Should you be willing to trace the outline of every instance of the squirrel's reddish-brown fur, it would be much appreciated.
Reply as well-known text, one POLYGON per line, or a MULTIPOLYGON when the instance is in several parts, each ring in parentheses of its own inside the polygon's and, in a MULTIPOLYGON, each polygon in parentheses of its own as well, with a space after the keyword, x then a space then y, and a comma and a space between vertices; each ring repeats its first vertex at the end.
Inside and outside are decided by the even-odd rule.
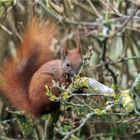
POLYGON ((53 80, 57 81, 61 84, 65 84, 70 83, 70 78, 67 79, 66 77, 72 76, 78 72, 81 64, 81 52, 79 47, 72 50, 68 50, 65 46, 62 52, 62 59, 52 60, 53 56, 50 49, 51 42, 53 38, 57 31, 56 26, 52 22, 46 23, 35 18, 34 18, 31 23, 27 26, 27 30, 23 37, 23 41, 21 45, 17 51, 17 55, 16 59, 12 58, 7 59, 6 63, 0 72, 1 76, 2 83, 0 87, 4 96, 11 102, 11 104, 20 110, 22 110, 36 118, 37 118, 46 113, 50 113, 59 106, 59 102, 51 102, 46 94, 45 85, 47 84, 50 88, 53 94, 58 95, 60 91, 55 87, 53 87, 52 79, 53 80))

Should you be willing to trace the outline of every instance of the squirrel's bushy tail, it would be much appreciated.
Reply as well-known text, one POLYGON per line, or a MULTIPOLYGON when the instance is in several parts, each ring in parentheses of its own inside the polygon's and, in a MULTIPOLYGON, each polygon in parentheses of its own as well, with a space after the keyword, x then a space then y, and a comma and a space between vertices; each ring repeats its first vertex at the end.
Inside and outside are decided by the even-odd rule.
POLYGON ((8 58, 3 68, 1 69, 0 74, 0 80, 1 84, 0 85, 0 90, 1 88, 3 94, 11 103, 13 105, 17 108, 26 112, 27 112, 31 113, 32 109, 31 104, 28 98, 28 92, 30 81, 33 75, 40 66, 44 63, 48 61, 53 58, 52 54, 49 47, 53 38, 56 33, 56 26, 51 22, 46 23, 36 18, 34 18, 31 23, 28 24, 27 29, 24 34, 23 37, 23 41, 20 46, 17 50, 17 54, 16 58, 8 58))

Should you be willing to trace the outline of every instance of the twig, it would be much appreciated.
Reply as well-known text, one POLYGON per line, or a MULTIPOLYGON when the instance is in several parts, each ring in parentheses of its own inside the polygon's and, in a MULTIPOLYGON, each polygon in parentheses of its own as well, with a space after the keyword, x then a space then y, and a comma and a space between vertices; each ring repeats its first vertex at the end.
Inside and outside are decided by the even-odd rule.
POLYGON ((121 63, 127 61, 135 59, 140 59, 140 57, 138 56, 133 56, 131 57, 127 57, 121 58, 113 62, 107 61, 105 62, 112 65, 113 65, 117 63, 121 63))
POLYGON ((45 123, 45 130, 43 138, 43 140, 48 140, 53 138, 54 132, 54 127, 56 123, 59 118, 60 112, 60 108, 58 108, 58 109, 51 113, 49 115, 48 119, 45 123))
POLYGON ((38 1, 38 2, 42 7, 43 8, 53 17, 58 20, 58 21, 64 23, 62 22, 67 23, 69 23, 75 25, 90 26, 94 26, 99 27, 97 26, 102 25, 102 23, 98 22, 87 22, 79 21, 71 20, 68 18, 67 18, 55 13, 55 14, 47 8, 45 6, 41 1, 38 1))
POLYGON ((109 9, 113 11, 113 12, 119 16, 122 16, 122 14, 120 14, 118 10, 113 7, 111 7, 113 6, 109 3, 106 4, 103 0, 99 0, 102 4, 103 5, 109 10, 109 9))
POLYGON ((79 126, 68 133, 67 134, 62 140, 67 140, 70 136, 76 132, 85 125, 86 122, 95 114, 97 113, 93 112, 88 114, 87 114, 85 119, 82 120, 82 122, 79 126))
POLYGON ((71 1, 74 3, 76 7, 77 7, 77 6, 81 8, 82 10, 83 12, 83 10, 89 14, 95 15, 94 14, 91 10, 91 8, 89 8, 89 6, 84 5, 86 4, 81 4, 79 1, 75 0, 71 1))
POLYGON ((97 10, 90 0, 87 0, 87 1, 90 5, 93 10, 97 16, 97 17, 102 19, 102 17, 97 10))
POLYGON ((119 28, 115 31, 114 32, 111 36, 112 37, 114 37, 118 32, 122 32, 122 31, 131 20, 135 14, 138 10, 138 9, 139 8, 135 9, 132 13, 124 22, 120 28, 119 28))
MULTIPOLYGON (((105 67, 110 73, 114 81, 114 85, 116 86, 117 89, 117 76, 113 71, 113 70, 109 68, 109 66, 106 62, 106 53, 107 49, 106 46, 107 42, 107 38, 105 38, 102 43, 102 48, 103 46, 102 51, 102 55, 101 60, 102 60, 105 67)), ((116 88, 115 90, 117 90, 116 88)))
POLYGON ((83 101, 77 97, 75 96, 76 99, 82 103, 85 107, 89 108, 89 110, 94 111, 94 107, 93 109, 90 105, 87 104, 83 101))
POLYGON ((64 101, 62 101, 66 104, 71 105, 77 107, 84 107, 84 105, 82 104, 76 104, 72 102, 64 101))
POLYGON ((96 69, 99 67, 101 67, 105 64, 115 65, 115 64, 119 63, 123 63, 123 62, 132 60, 136 59, 140 59, 140 57, 138 56, 134 56, 130 57, 126 57, 119 59, 115 61, 108 61, 108 60, 105 62, 101 64, 98 64, 93 68, 96 69))
POLYGON ((12 32, 4 26, 5 25, 0 24, 1 29, 2 29, 8 33, 10 35, 12 35, 12 32))
POLYGON ((86 97, 91 96, 105 96, 105 94, 100 94, 98 93, 99 94, 87 93, 83 94, 85 93, 77 93, 79 94, 74 93, 70 95, 73 96, 88 96, 86 97))

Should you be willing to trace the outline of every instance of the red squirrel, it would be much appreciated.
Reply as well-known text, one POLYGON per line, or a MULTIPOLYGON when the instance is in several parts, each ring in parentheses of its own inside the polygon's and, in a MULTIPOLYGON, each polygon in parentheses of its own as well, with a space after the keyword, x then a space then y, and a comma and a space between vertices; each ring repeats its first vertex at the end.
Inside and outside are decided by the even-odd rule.
POLYGON ((20 46, 17 50, 17 55, 16 59, 12 58, 7 59, 6 63, 0 72, 2 83, 0 87, 3 94, 14 107, 25 112, 25 114, 30 114, 34 118, 38 118, 45 114, 50 113, 59 107, 59 102, 54 102, 50 101, 48 96, 46 94, 45 85, 49 86, 51 90, 52 94, 58 96, 60 91, 55 87, 53 85, 52 80, 56 81, 67 86, 71 83, 71 77, 72 77, 79 72, 80 67, 82 63, 82 58, 81 51, 80 47, 70 50, 69 51, 67 47, 63 47, 61 55, 61 59, 53 59, 52 53, 50 49, 51 42, 57 31, 57 27, 51 22, 47 24, 43 21, 37 19, 33 19, 31 23, 27 27, 27 29, 23 36, 23 41, 20 46))

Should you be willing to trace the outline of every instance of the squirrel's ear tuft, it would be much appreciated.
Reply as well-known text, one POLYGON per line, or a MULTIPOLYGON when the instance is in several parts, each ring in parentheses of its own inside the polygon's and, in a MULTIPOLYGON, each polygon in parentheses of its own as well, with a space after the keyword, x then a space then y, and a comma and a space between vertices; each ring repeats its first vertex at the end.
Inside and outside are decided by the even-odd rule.
POLYGON ((80 46, 78 46, 77 49, 78 53, 81 54, 82 54, 82 51, 80 46))
POLYGON ((61 51, 61 59, 64 60, 68 54, 68 50, 69 51, 66 45, 64 46, 63 47, 61 51))
POLYGON ((77 32, 77 35, 75 39, 76 44, 78 53, 81 54, 82 54, 81 47, 80 38, 79 29, 77 32))

